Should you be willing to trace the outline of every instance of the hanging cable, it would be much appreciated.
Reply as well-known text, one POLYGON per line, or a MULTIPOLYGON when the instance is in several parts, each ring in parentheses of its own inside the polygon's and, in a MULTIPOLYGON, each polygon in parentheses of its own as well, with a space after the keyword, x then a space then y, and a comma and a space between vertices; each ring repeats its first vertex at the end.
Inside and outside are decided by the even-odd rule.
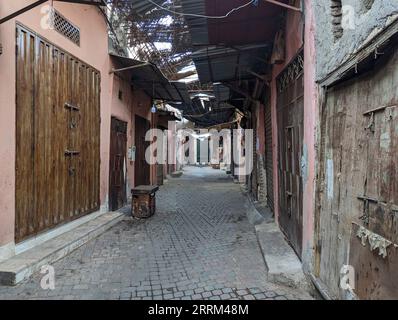
POLYGON ((245 4, 238 7, 234 8, 224 15, 220 16, 211 16, 195 14, 183 13, 172 10, 169 9, 162 6, 151 0, 146 0, 158 8, 164 10, 173 14, 184 16, 188 16, 201 18, 214 19, 222 19, 226 18, 231 15, 231 14, 248 6, 255 3, 256 1, 257 0, 252 0, 249 2, 245 4))

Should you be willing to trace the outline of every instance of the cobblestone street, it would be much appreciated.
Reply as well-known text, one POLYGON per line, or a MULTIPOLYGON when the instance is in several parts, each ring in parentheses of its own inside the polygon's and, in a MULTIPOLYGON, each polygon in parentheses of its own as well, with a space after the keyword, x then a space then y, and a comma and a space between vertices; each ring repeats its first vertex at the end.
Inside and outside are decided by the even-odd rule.
POLYGON ((187 167, 182 178, 169 180, 157 195, 157 214, 148 220, 134 220, 127 216, 123 221, 96 239, 81 247, 65 258, 54 264, 56 281, 54 290, 42 290, 40 284, 42 274, 37 274, 31 279, 15 287, 0 287, 0 299, 215 299, 243 299, 247 300, 260 299, 305 299, 312 298, 307 293, 267 282, 266 269, 253 226, 247 221, 244 205, 246 200, 239 187, 224 172, 207 168, 199 168, 187 167))

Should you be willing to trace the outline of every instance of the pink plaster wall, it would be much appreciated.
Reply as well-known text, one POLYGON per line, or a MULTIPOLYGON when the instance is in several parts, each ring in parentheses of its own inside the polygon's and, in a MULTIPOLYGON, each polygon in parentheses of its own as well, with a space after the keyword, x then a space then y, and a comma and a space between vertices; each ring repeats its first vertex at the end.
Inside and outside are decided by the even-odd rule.
POLYGON ((303 202, 303 262, 307 265, 310 263, 313 240, 314 220, 313 222, 314 206, 315 174, 315 142, 316 124, 318 120, 317 113, 318 93, 315 81, 315 27, 314 14, 311 0, 305 0, 305 19, 304 42, 302 41, 303 31, 300 14, 289 10, 286 25, 286 56, 285 63, 281 65, 276 65, 273 67, 271 87, 272 129, 273 139, 273 161, 274 173, 273 171, 275 214, 276 221, 278 224, 279 210, 279 185, 277 169, 278 165, 277 116, 276 110, 277 104, 277 98, 276 79, 279 74, 289 63, 299 50, 304 44, 304 149, 307 150, 306 159, 306 175, 304 179, 303 202))
POLYGON ((257 135, 259 143, 259 148, 257 151, 258 154, 265 155, 265 106, 259 103, 256 109, 257 111, 257 135))
POLYGON ((271 107, 272 129, 273 153, 273 166, 274 202, 274 211, 276 223, 279 223, 279 205, 278 207, 279 199, 279 194, 278 167, 278 150, 277 117, 276 109, 277 107, 277 92, 276 79, 278 76, 291 61, 302 47, 303 45, 303 27, 301 13, 291 11, 288 11, 285 28, 285 63, 273 66, 272 72, 271 89, 271 107))
MULTIPOLYGON (((133 142, 133 126, 132 122, 133 94, 131 86, 128 81, 125 80, 114 74, 112 76, 113 81, 112 92, 111 115, 119 120, 123 121, 127 123, 127 148, 131 147, 134 143, 133 142), (122 93, 122 99, 119 99, 119 89, 122 93)), ((134 162, 127 160, 127 182, 129 187, 133 186, 134 180, 134 162)))
MULTIPOLYGON (((40 24, 43 15, 40 11, 42 6, 35 8, 0 26, 0 41, 3 47, 3 53, 0 57, 0 161, 0 189, 2 190, 0 198, 0 246, 14 241, 15 201, 15 95, 16 88, 15 69, 16 21, 32 30, 56 45, 96 68, 101 72, 101 171, 101 180, 100 193, 101 203, 105 205, 108 192, 108 181, 110 126, 110 100, 112 87, 108 73, 110 69, 108 51, 107 27, 105 21, 97 8, 92 6, 64 3, 54 1, 54 7, 81 30, 81 47, 77 46, 54 30, 44 30, 40 24)), ((0 1, 0 16, 3 17, 33 2, 26 0, 14 0, 12 1, 0 1)))
MULTIPOLYGON (((126 72, 122 75, 118 75, 114 74, 111 76, 112 80, 112 92, 111 115, 120 120, 127 122, 128 127, 127 142, 127 148, 131 147, 135 145, 135 116, 137 115, 150 121, 153 127, 156 126, 156 117, 151 114, 152 101, 151 98, 142 91, 131 86, 129 79, 131 76, 131 72, 126 72), (119 90, 122 91, 122 100, 119 99, 119 90)), ((127 181, 130 188, 135 186, 134 182, 135 176, 135 162, 127 160, 127 181)), ((156 173, 155 171, 155 166, 152 166, 151 171, 151 182, 155 182, 156 173)), ((118 66, 112 64, 112 68, 117 68, 118 66)))
POLYGON ((311 266, 312 254, 314 241, 314 221, 315 199, 315 180, 316 158, 316 129, 319 122, 318 111, 318 87, 316 83, 316 60, 315 37, 315 17, 311 0, 305 0, 306 10, 306 15, 305 22, 306 28, 305 32, 304 61, 304 70, 305 68, 304 81, 305 85, 304 90, 304 103, 305 107, 304 114, 304 145, 306 145, 308 151, 307 158, 307 176, 304 182, 303 201, 303 256, 304 268, 308 270, 311 266))
MULTIPOLYGON (((134 90, 133 93, 133 109, 132 107, 133 113, 132 119, 133 127, 135 124, 135 119, 136 115, 148 120, 151 124, 151 128, 156 128, 156 116, 151 113, 152 100, 146 93, 141 90, 134 90)), ((156 166, 151 164, 150 169, 150 181, 153 185, 156 181, 156 166)), ((132 130, 132 140, 134 146, 135 144, 135 130, 132 130)), ((132 186, 134 186, 134 173, 133 171, 132 182, 133 182, 132 186)))

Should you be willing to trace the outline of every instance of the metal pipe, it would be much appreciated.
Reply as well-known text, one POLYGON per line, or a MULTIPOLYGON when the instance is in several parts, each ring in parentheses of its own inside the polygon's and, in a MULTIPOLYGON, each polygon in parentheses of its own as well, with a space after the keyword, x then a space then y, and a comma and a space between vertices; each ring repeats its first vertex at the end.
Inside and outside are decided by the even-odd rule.
MULTIPOLYGON (((0 25, 24 13, 48 1, 49 0, 38 0, 31 4, 5 17, 0 19, 0 25)), ((65 2, 77 4, 95 5, 98 6, 102 4, 96 1, 94 3, 93 1, 81 0, 57 0, 55 1, 61 2, 65 2)))
POLYGON ((35 2, 9 15, 5 17, 0 19, 0 25, 22 14, 44 3, 45 2, 47 2, 47 0, 39 0, 35 2))
POLYGON ((281 6, 285 8, 293 10, 298 12, 302 12, 302 8, 297 8, 297 7, 282 3, 278 1, 274 0, 263 0, 266 2, 280 6, 281 6))
POLYGON ((113 69, 108 73, 110 74, 123 71, 134 69, 142 67, 149 65, 151 65, 151 64, 147 62, 142 64, 132 66, 119 69, 113 69))

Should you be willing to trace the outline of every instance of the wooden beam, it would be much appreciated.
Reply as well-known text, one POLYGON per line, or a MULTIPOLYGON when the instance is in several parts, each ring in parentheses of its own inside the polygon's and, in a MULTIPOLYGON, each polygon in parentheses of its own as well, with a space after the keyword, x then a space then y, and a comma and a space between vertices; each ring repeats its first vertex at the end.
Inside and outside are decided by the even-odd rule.
POLYGON ((0 25, 22 14, 44 3, 48 1, 46 0, 38 0, 31 4, 22 8, 11 14, 5 17, 0 19, 0 25))

